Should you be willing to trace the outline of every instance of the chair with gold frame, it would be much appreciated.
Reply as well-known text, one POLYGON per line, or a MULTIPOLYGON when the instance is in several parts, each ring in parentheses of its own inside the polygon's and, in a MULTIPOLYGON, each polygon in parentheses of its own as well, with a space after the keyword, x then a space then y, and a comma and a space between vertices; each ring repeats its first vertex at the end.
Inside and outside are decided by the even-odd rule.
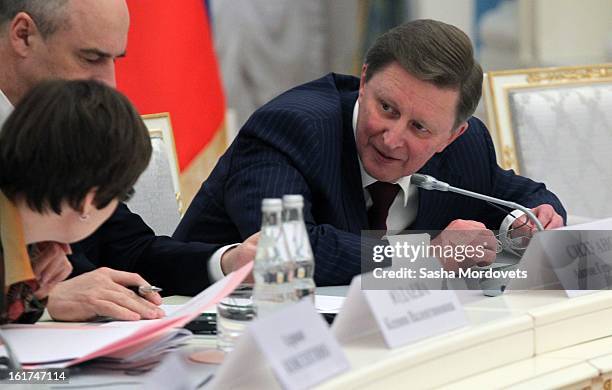
POLYGON ((144 115, 143 120, 149 130, 153 151, 149 165, 136 184, 134 197, 129 201, 128 206, 132 211, 141 216, 148 226, 152 228, 157 235, 172 235, 181 218, 181 200, 179 182, 179 171, 169 113, 144 115))
POLYGON ((490 72, 486 74, 483 93, 488 116, 488 121, 496 147, 500 165, 537 181, 541 181, 561 199, 569 214, 592 218, 612 217, 612 204, 608 193, 612 185, 612 164, 609 156, 612 149, 612 64, 590 66, 534 69, 490 72))

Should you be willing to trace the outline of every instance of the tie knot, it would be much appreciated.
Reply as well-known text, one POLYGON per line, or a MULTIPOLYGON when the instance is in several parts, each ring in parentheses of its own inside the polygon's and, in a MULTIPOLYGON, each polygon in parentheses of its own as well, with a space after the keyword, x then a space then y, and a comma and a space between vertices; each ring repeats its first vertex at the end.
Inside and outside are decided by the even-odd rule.
POLYGON ((387 230, 386 220, 388 215, 389 209, 399 191, 400 186, 397 184, 388 183, 378 181, 366 187, 372 199, 372 205, 368 211, 369 228, 373 230, 387 230))
POLYGON ((387 205, 387 209, 389 207, 399 192, 400 186, 397 184, 385 182, 377 181, 366 187, 372 199, 373 204, 387 205))

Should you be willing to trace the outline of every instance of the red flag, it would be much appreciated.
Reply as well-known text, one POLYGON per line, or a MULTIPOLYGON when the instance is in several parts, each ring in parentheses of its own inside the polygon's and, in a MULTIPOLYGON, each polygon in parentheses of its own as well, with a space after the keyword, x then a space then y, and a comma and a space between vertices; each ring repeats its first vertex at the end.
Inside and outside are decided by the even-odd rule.
POLYGON ((128 96, 142 114, 169 112, 171 116, 180 169, 183 173, 222 127, 225 109, 222 87, 214 50, 207 12, 203 0, 182 0, 178 2, 163 0, 127 0, 131 18, 126 58, 117 61, 117 87, 128 96))

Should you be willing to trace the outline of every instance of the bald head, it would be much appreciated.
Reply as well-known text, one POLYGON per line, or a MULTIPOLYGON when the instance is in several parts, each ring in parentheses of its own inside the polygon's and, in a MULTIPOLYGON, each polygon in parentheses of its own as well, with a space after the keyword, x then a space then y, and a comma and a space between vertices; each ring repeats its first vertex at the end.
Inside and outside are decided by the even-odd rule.
POLYGON ((54 78, 67 79, 94 79, 115 87, 115 59, 125 55, 129 25, 129 13, 125 0, 0 0, 0 5, 3 35, 1 44, 4 57, 8 59, 5 64, 0 63, 0 87, 14 105, 31 88, 40 81, 54 78))

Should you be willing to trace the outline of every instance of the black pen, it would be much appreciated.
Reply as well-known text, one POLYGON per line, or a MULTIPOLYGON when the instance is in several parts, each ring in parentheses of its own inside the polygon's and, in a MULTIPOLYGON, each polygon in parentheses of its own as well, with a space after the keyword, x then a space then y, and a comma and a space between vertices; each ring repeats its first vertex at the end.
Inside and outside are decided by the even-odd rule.
POLYGON ((126 286, 128 289, 141 296, 151 293, 157 293, 162 291, 162 289, 158 287, 149 285, 143 285, 139 286, 126 286))

